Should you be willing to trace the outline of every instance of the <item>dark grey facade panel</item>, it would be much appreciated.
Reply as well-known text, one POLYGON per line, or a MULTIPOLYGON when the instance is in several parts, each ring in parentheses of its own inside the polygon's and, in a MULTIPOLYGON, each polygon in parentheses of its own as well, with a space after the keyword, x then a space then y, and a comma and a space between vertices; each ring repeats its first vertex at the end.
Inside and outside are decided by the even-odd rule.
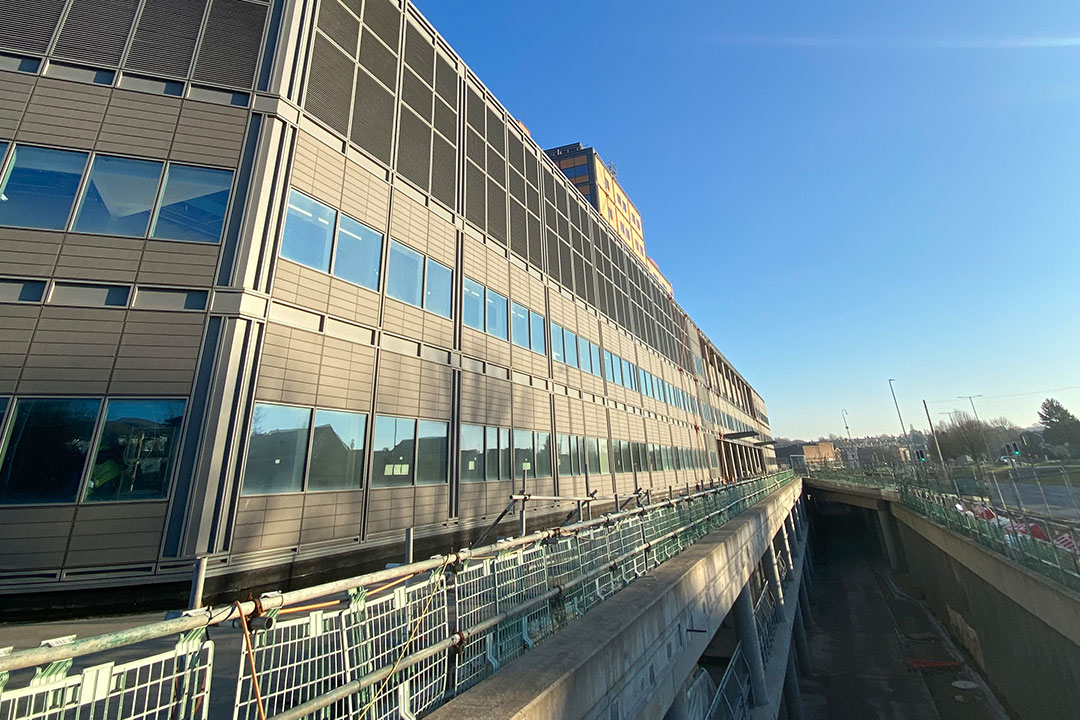
POLYGON ((324 0, 320 3, 317 24, 318 28, 342 48, 350 58, 355 58, 358 44, 360 23, 338 0, 324 0))
POLYGON ((213 0, 199 47, 193 79, 204 82, 251 89, 260 54, 267 11, 267 6, 239 0, 213 0))
POLYGON ((318 36, 315 40, 311 58, 311 67, 304 108, 342 134, 347 134, 350 120, 351 95, 355 65, 352 59, 346 55, 326 38, 318 36))
POLYGON ((67 0, 34 0, 30 3, 25 0, 0 0, 0 16, 3 20, 0 24, 0 47, 35 54, 43 54, 47 51, 60 19, 67 0))
POLYGON ((350 136, 351 140, 386 164, 390 165, 393 131, 394 97, 365 72, 359 70, 356 74, 356 85, 353 104, 352 126, 350 136))
POLYGON ((125 69, 149 74, 186 78, 189 73, 208 0, 145 0, 124 65, 125 69))
POLYGON ((423 121, 410 111, 402 109, 400 116, 397 167, 398 172, 424 190, 429 190, 431 142, 431 130, 423 121))
POLYGON ((400 8, 397 3, 390 0, 365 0, 363 15, 364 24, 371 28, 390 48, 397 52, 399 40, 399 31, 402 15, 400 8))
POLYGON ((369 71, 388 88, 392 90, 396 89, 396 83, 398 67, 398 57, 381 42, 368 28, 364 28, 359 57, 360 64, 369 71))
POLYGON ((115 66, 120 64, 129 33, 141 0, 73 0, 68 10, 53 52, 55 57, 102 65, 115 66))

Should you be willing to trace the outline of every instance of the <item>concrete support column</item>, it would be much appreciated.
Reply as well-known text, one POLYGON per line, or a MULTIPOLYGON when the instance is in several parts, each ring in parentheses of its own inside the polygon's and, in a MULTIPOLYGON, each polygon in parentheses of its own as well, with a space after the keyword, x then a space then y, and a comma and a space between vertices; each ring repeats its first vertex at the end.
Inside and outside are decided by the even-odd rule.
POLYGON ((777 602, 778 607, 783 608, 785 604, 779 569, 777 562, 776 555, 773 545, 770 543, 766 552, 767 557, 764 559, 764 563, 767 580, 777 602))
POLYGON ((793 624, 793 633, 795 649, 803 672, 809 672, 811 667, 807 636, 802 611, 799 603, 795 603, 795 610, 793 624))
POLYGON ((742 588, 734 604, 736 630, 742 647, 742 651, 748 665, 754 706, 764 703, 767 693, 764 672, 764 666, 754 613, 753 602, 748 582, 742 588))
POLYGON ((794 652, 789 652, 787 662, 787 669, 785 675, 783 687, 784 697, 788 720, 803 720, 802 703, 798 677, 798 672, 795 663, 794 652))
POLYGON ((799 585, 799 604, 802 609, 803 617, 808 625, 813 623, 813 616, 810 608, 810 604, 805 581, 799 585))
POLYGON ((788 529, 788 522, 786 518, 784 522, 781 526, 780 533, 785 550, 789 565, 789 571, 794 570, 794 562, 795 556, 792 551, 798 546, 791 544, 788 529))
POLYGON ((890 566, 894 572, 898 572, 902 571, 902 564, 899 551, 899 545, 892 522, 891 516, 887 506, 879 505, 877 509, 877 514, 881 532, 888 558, 890 566))

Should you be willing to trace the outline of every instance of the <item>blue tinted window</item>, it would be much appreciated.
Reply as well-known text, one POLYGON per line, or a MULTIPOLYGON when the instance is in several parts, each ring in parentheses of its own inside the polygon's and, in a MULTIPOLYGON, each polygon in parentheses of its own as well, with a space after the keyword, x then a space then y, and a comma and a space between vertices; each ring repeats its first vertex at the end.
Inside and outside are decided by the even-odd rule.
POLYGON ((174 463, 186 402, 179 399, 114 399, 108 401, 105 420, 84 495, 85 501, 109 501, 143 499, 162 499, 167 497, 171 470, 174 463))
POLYGON ((427 271, 426 277, 424 307, 428 311, 446 318, 451 318, 451 311, 453 280, 453 274, 451 269, 429 258, 426 263, 427 271))
POLYGON ((602 371, 600 351, 599 346, 594 343, 590 343, 590 355, 593 374, 598 377, 602 377, 602 371))
POLYGON ((372 487, 383 487, 407 486, 412 484, 416 425, 416 420, 377 415, 374 429, 372 487))
POLYGON ((545 325, 543 316, 530 312, 530 326, 531 348, 533 351, 541 354, 546 354, 545 339, 545 325))
POLYGON ((578 367, 577 348, 577 338, 575 334, 568 330, 564 329, 564 345, 565 363, 573 367, 578 367))
POLYGON ((610 381, 614 381, 613 362, 613 356, 609 351, 605 350, 603 352, 604 363, 606 372, 606 378, 610 381))
POLYGON ((551 337, 552 359, 558 362, 564 362, 563 343, 563 328, 559 325, 555 323, 551 323, 551 337))
POLYGON ((611 380, 620 385, 623 384, 621 371, 622 361, 617 355, 613 354, 611 356, 611 367, 612 373, 611 380))
POLYGON ((632 367, 628 360, 622 359, 622 373, 621 377, 623 386, 631 390, 633 386, 633 376, 632 367))
POLYGON ((484 288, 478 283, 465 277, 463 284, 463 321, 464 325, 480 331, 484 331, 484 288))
POLYGON ((74 231, 92 233, 137 237, 145 236, 156 197, 163 165, 159 162, 99 155, 93 160, 73 227, 74 231))
POLYGON ((507 299, 494 291, 486 288, 486 332, 491 335, 505 340, 507 339, 507 299))
MULTIPOLYGON (((218 243, 222 233, 233 176, 233 171, 177 165, 170 165, 166 172, 164 188, 151 234, 152 238, 185 241, 218 243)), ((290 197, 290 215, 292 202, 290 197)))
POLYGON ((261 403, 257 403, 254 409, 242 489, 242 494, 267 494, 297 492, 302 490, 304 468, 306 459, 311 410, 306 408, 261 403))
POLYGON ((335 210, 293 189, 290 194, 281 248, 282 257, 327 273, 330 268, 331 249, 335 223, 335 210))
POLYGON ((373 290, 378 290, 382 243, 382 235, 376 231, 343 214, 339 214, 336 250, 334 254, 333 274, 345 280, 373 290))
POLYGON ((578 355, 580 367, 584 372, 592 373, 591 358, 589 351, 589 342, 584 337, 578 336, 578 355))
POLYGON ((90 442, 100 407, 100 399, 21 399, 16 401, 12 418, 0 449, 0 504, 50 503, 70 503, 76 500, 90 442))
POLYGON ((359 489, 362 484, 363 466, 365 447, 366 415, 353 412, 317 409, 315 416, 307 485, 307 490, 336 490, 359 489))
POLYGON ((0 178, 0 225, 57 230, 66 228, 87 158, 86 153, 17 145, 12 150, 4 176, 0 178))
POLYGON ((0 141, 0 168, 2 168, 3 162, 8 144, 6 141, 0 141))
POLYGON ((419 307, 421 306, 423 285, 423 256, 411 249, 393 240, 390 244, 387 285, 387 295, 398 300, 419 307))
POLYGON ((526 348, 530 348, 530 332, 528 316, 528 310, 516 302, 511 302, 511 336, 512 342, 516 345, 526 348))

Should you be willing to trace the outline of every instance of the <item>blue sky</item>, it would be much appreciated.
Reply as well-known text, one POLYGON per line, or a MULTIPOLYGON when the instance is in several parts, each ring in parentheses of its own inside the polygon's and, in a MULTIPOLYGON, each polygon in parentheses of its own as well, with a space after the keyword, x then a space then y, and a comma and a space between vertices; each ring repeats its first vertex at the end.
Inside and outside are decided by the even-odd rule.
POLYGON ((983 394, 978 413, 1029 425, 1047 389, 1080 416, 1080 16, 1075 1, 1019 3, 951 0, 728 3, 698 0, 677 3, 472 0, 420 0, 418 7, 543 148, 581 140, 618 165, 620 180, 642 213, 647 249, 674 285, 677 299, 766 400, 775 435, 806 438, 842 432, 841 409, 847 409, 853 435, 897 432, 898 424, 886 380, 893 377, 906 423, 926 427, 920 399, 928 399, 935 424, 945 411, 967 407, 956 395, 983 394))

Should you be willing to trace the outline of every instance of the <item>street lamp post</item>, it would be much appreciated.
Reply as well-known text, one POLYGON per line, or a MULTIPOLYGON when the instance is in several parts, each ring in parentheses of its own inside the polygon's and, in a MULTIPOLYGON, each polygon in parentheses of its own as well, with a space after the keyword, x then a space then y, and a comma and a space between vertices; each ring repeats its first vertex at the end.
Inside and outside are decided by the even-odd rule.
POLYGON ((842 409, 842 417, 844 425, 849 441, 849 448, 852 450, 854 463, 857 468, 858 465, 858 457, 854 447, 847 419, 848 412, 846 409, 842 409))
POLYGON ((898 403, 893 385, 896 379, 889 379, 888 381, 900 423, 901 423, 902 435, 909 451, 909 463, 913 464, 914 462, 913 451, 908 432, 904 423, 898 403))

